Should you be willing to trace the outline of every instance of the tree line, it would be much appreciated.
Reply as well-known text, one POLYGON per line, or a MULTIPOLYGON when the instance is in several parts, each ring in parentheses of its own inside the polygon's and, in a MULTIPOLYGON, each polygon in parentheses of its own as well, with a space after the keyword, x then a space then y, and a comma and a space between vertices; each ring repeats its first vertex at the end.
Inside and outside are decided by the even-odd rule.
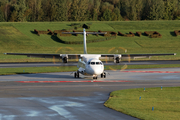
POLYGON ((180 20, 180 0, 0 0, 0 22, 24 22, 28 21, 28 22, 51 21, 112 21, 133 20, 135 21, 138 20, 180 20))

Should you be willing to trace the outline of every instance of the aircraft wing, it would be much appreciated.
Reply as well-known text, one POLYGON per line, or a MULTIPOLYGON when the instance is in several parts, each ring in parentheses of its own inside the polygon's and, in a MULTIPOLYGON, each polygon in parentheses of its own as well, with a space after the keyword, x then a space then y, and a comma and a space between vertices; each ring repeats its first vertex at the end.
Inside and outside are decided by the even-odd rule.
POLYGON ((155 56, 161 56, 172 55, 176 55, 176 53, 169 53, 165 54, 102 54, 101 57, 114 57, 118 56, 122 58, 130 57, 133 58, 141 58, 155 56))
MULTIPOLYGON (((3 53, 6 55, 23 55, 29 57, 45 58, 55 58, 60 59, 64 57, 65 56, 67 55, 65 54, 40 54, 36 53, 38 54, 34 53, 3 53)), ((80 58, 80 54, 67 54, 68 58, 73 59, 80 58)))
POLYGON ((103 54, 102 53, 101 58, 113 58, 114 60, 114 62, 119 63, 121 59, 129 59, 144 58, 149 58, 153 56, 163 56, 172 55, 176 55, 176 53, 166 53, 168 54, 164 53, 166 54, 113 54, 115 55, 111 54, 103 54))
POLYGON ((28 53, 3 53, 6 55, 23 55, 29 57, 45 58, 49 58, 62 59, 64 63, 67 63, 68 59, 79 59, 83 57, 99 58, 110 58, 114 59, 116 63, 119 63, 121 59, 138 58, 148 58, 154 56, 161 56, 172 55, 176 55, 176 53, 158 54, 44 54, 28 53))
POLYGON ((79 54, 40 54, 36 53, 38 54, 34 53, 3 53, 6 55, 23 55, 28 57, 43 58, 49 58, 58 59, 62 59, 64 63, 67 63, 68 59, 77 59, 81 58, 81 55, 79 54))
POLYGON ((176 53, 168 53, 170 54, 166 53, 168 54, 122 54, 122 58, 130 57, 131 58, 148 58, 154 56, 163 56, 172 55, 176 55, 176 53))

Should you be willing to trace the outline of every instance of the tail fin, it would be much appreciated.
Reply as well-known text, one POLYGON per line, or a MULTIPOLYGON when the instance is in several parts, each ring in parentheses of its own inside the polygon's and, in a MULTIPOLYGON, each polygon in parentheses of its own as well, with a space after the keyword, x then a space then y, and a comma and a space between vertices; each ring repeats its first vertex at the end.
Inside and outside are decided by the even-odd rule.
POLYGON ((83 29, 84 41, 84 54, 87 54, 86 41, 86 33, 85 29, 83 29))
POLYGON ((99 34, 106 34, 108 32, 86 32, 86 31, 84 27, 83 32, 61 32, 64 34, 83 34, 84 36, 84 54, 87 54, 86 39, 86 35, 89 34, 96 34, 94 35, 99 34))

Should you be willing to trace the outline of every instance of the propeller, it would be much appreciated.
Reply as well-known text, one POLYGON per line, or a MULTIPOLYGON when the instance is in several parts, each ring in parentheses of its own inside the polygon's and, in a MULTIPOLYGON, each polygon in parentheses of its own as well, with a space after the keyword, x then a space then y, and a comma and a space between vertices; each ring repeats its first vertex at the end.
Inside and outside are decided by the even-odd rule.
MULTIPOLYGON (((124 52, 127 53, 127 49, 126 49, 122 47, 112 47, 112 48, 108 50, 108 54, 119 54, 124 52)), ((117 64, 116 62, 115 66, 117 66, 121 65, 122 66, 120 70, 121 71, 125 70, 126 68, 127 70, 128 65, 126 64, 117 64)), ((118 67, 113 68, 109 66, 107 66, 110 70, 114 71, 118 71, 117 70, 118 67)), ((128 53, 128 61, 130 64, 130 56, 128 53)), ((106 63, 108 63, 108 59, 106 59, 106 63)))
MULTIPOLYGON (((55 53, 59 53, 63 54, 63 53, 67 54, 71 52, 69 51, 73 51, 75 50, 71 47, 61 47, 57 49, 55 53)), ((54 56, 53 59, 53 63, 56 64, 56 60, 54 56)), ((76 54, 76 58, 75 61, 78 61, 78 56, 76 54)))

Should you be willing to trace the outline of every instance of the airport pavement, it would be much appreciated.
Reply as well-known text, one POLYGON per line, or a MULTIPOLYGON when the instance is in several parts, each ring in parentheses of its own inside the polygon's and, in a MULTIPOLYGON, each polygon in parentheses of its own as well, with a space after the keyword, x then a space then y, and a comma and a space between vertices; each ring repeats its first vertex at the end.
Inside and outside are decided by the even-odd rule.
POLYGON ((2 76, 0 76, 0 119, 11 120, 26 120, 30 119, 37 120, 41 119, 48 120, 88 120, 92 119, 103 120, 107 120, 111 119, 118 120, 122 120, 137 119, 107 108, 103 104, 108 98, 111 91, 118 90, 135 88, 139 88, 150 87, 167 87, 180 86, 180 68, 168 68, 166 69, 141 69, 137 70, 115 71, 107 71, 111 74, 104 79, 99 78, 96 82, 91 78, 84 78, 82 77, 78 79, 73 78, 73 75, 70 75, 70 72, 56 73, 25 74, 2 76))

